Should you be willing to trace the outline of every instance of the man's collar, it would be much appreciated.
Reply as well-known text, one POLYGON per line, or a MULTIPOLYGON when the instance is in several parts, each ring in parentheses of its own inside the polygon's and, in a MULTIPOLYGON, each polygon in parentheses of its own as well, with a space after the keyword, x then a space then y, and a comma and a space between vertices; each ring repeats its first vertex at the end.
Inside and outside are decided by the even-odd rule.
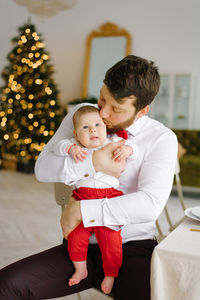
POLYGON ((136 136, 140 131, 143 126, 147 120, 148 116, 144 115, 146 116, 143 116, 137 120, 131 125, 127 128, 126 129, 128 132, 134 136, 136 136))

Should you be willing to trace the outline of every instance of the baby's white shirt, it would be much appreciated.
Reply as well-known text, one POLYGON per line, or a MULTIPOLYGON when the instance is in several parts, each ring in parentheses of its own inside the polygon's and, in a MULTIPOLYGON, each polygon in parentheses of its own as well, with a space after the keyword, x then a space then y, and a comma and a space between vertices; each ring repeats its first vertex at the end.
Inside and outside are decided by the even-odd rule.
MULTIPOLYGON (((72 183, 71 185, 73 185, 77 188, 81 187, 100 188, 108 188, 112 187, 116 189, 117 189, 119 185, 119 181, 116 177, 106 174, 102 172, 96 172, 93 177, 81 179, 77 181, 72 183)), ((72 139, 64 139, 53 145, 53 150, 56 155, 66 156, 69 155, 67 152, 71 145, 75 144, 81 146, 81 144, 74 138, 70 138, 72 139)), ((107 138, 105 143, 99 147, 96 148, 88 149, 93 151, 98 150, 105 146, 106 145, 112 142, 117 142, 121 140, 123 138, 116 136, 118 135, 113 134, 112 136, 108 137, 107 138)), ((138 148, 136 144, 127 140, 126 139, 125 144, 131 147, 133 151, 133 152, 129 157, 129 158, 134 159, 136 159, 139 153, 139 152, 138 148)), ((83 148, 86 149, 87 151, 87 148, 83 148)))

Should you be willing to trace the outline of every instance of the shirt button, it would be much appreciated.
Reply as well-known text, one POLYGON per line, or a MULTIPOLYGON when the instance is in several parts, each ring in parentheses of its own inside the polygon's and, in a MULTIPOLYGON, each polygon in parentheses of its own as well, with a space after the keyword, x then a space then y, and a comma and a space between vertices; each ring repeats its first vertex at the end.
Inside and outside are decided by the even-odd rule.
POLYGON ((84 175, 84 177, 88 177, 90 175, 88 173, 84 175))
POLYGON ((88 222, 93 223, 96 221, 93 219, 88 222))

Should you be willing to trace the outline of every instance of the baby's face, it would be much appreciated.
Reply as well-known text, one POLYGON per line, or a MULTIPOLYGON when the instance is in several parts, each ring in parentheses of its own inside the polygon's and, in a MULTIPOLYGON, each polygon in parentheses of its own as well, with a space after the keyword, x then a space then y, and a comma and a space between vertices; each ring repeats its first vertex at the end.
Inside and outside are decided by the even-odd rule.
POLYGON ((76 138, 84 147, 89 148, 95 148, 101 146, 106 140, 107 131, 106 133, 106 127, 103 121, 98 112, 89 112, 91 113, 84 114, 80 117, 76 125, 74 132, 76 138))

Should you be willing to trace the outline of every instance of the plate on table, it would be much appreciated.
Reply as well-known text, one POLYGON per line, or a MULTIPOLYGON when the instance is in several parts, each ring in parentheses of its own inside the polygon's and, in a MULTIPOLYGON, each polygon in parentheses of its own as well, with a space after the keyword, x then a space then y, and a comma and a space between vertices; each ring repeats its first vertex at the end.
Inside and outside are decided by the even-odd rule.
POLYGON ((193 207, 191 211, 193 215, 194 215, 200 219, 200 206, 196 207, 193 207))
POLYGON ((199 208, 200 210, 200 207, 194 207, 190 208, 187 208, 184 212, 187 217, 200 221, 200 215, 199 218, 196 214, 196 212, 197 214, 199 210, 196 210, 196 208, 199 208))

